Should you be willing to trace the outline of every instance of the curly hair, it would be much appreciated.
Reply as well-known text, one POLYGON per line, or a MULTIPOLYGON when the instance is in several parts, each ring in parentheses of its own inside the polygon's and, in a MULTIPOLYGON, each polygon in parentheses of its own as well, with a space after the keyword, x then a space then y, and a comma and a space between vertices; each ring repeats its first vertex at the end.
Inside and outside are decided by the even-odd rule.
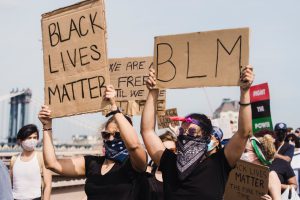
POLYGON ((260 143, 260 147, 262 151, 262 152, 267 160, 273 160, 274 158, 275 152, 276 154, 276 149, 274 143, 274 138, 269 134, 265 134, 265 135, 261 137, 257 137, 257 139, 258 139, 260 143))

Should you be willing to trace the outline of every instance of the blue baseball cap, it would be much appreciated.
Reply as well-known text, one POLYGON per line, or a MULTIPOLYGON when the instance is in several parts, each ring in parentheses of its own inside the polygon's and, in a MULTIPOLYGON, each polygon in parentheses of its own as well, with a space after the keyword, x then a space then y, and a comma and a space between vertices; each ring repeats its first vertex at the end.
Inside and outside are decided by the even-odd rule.
POLYGON ((213 128, 211 134, 212 135, 218 140, 221 142, 223 137, 223 132, 219 127, 213 126, 213 128))

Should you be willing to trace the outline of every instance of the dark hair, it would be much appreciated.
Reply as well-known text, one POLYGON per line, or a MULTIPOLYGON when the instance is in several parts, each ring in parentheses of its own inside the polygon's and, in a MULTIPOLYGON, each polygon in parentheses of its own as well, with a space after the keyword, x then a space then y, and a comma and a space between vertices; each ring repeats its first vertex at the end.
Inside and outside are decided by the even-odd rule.
POLYGON ((262 137, 267 134, 271 135, 275 140, 276 136, 275 132, 268 129, 263 129, 259 131, 255 133, 254 132, 254 136, 258 138, 258 137, 262 137))
POLYGON ((162 142, 169 141, 171 141, 176 142, 176 138, 172 135, 173 134, 168 131, 165 132, 165 133, 159 136, 159 138, 160 138, 162 142))
MULTIPOLYGON (((107 129, 108 125, 112 122, 116 123, 116 122, 113 116, 109 118, 105 124, 104 128, 105 126, 105 129, 107 129)), ((133 125, 131 118, 127 115, 124 115, 124 116, 131 125, 133 125)))
POLYGON ((185 117, 189 117, 196 120, 200 122, 202 126, 201 127, 201 128, 203 132, 203 136, 209 138, 211 137, 212 127, 211 121, 206 115, 202 114, 194 113, 192 113, 188 115, 185 117))
POLYGON ((19 138, 22 142, 24 140, 34 133, 37 133, 37 137, 39 140, 39 131, 36 125, 32 124, 29 124, 24 126, 18 131, 17 138, 18 140, 19 138))
POLYGON ((287 139, 292 138, 294 140, 295 144, 295 148, 300 148, 300 143, 299 139, 295 134, 291 133, 292 134, 288 134, 285 139, 285 142, 289 142, 289 140, 287 139))

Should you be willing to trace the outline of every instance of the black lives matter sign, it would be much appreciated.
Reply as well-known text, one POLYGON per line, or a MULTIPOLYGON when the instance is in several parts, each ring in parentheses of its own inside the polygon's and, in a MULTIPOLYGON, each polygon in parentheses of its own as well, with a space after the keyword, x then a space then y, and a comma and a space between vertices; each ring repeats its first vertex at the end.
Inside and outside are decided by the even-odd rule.
POLYGON ((213 31, 193 33, 155 37, 154 60, 153 64, 156 71, 157 85, 161 88, 185 88, 211 86, 235 86, 239 85, 239 81, 241 69, 249 64, 249 28, 241 28, 239 29, 233 29, 213 31))
POLYGON ((102 101, 104 93, 105 85, 109 80, 106 46, 106 28, 104 8, 104 4, 103 0, 89 0, 70 6, 53 11, 42 15, 42 29, 43 43, 44 65, 45 89, 45 104, 50 106, 52 113, 52 117, 58 117, 98 111, 104 106, 102 101))

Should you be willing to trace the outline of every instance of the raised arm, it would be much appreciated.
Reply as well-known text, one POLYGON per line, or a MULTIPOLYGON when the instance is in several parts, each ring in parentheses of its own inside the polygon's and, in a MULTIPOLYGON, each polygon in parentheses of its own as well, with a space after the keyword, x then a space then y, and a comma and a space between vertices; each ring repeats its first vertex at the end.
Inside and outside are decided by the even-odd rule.
POLYGON ((160 164, 160 160, 165 148, 162 142, 155 132, 156 114, 156 105, 158 97, 158 93, 159 91, 158 89, 154 89, 156 85, 155 76, 155 71, 151 68, 150 70, 149 77, 147 81, 147 86, 149 90, 149 92, 142 115, 141 124, 141 132, 145 146, 152 160, 158 165, 160 164))
POLYGON ((43 166, 43 180, 44 184, 43 193, 43 200, 50 200, 52 187, 52 175, 51 171, 45 168, 45 166, 43 166))
POLYGON ((240 80, 240 104, 238 124, 238 130, 232 137, 229 142, 226 146, 224 152, 228 162, 231 167, 234 167, 244 151, 246 145, 247 139, 251 136, 252 132, 252 115, 250 101, 250 94, 249 90, 254 78, 252 67, 249 65, 243 69, 240 80))
MULTIPOLYGON (((117 124, 120 131, 121 136, 129 153, 130 157, 130 160, 133 167, 136 171, 143 172, 146 170, 147 164, 147 155, 140 141, 139 140, 137 133, 133 127, 125 117, 122 113, 117 113, 113 116, 117 124)), ((111 105, 111 111, 113 111, 117 110, 117 106, 115 100, 115 95, 116 93, 112 85, 108 85, 105 92, 105 98, 109 100, 111 105)))
POLYGON ((59 174, 66 176, 80 176, 85 175, 85 161, 83 156, 78 157, 74 158, 62 159, 57 159, 56 157, 54 148, 52 140, 52 120, 50 117, 51 113, 50 109, 46 106, 44 105, 39 113, 39 118, 41 122, 43 125, 43 154, 45 166, 46 168, 51 170, 59 174))

